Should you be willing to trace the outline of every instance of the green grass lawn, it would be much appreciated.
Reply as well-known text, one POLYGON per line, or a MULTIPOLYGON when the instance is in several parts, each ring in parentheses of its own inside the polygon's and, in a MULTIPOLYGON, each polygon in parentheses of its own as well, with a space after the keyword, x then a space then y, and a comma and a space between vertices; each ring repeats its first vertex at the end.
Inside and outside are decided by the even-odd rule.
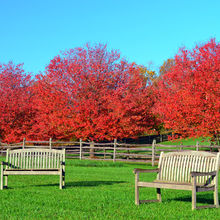
MULTIPOLYGON (((134 219, 219 219, 220 213, 220 209, 215 209, 191 210, 191 191, 169 190, 162 190, 162 203, 157 203, 143 204, 137 207, 134 203, 134 175, 132 171, 135 168, 152 168, 150 165, 106 162, 96 161, 81 161, 68 159, 66 166, 66 186, 64 190, 59 190, 59 176, 9 176, 8 188, 0 192, 0 205, 1 209, 0 214, 0 219, 134 219)), ((213 204, 213 192, 205 192, 203 193, 198 193, 198 205, 213 204)), ((141 189, 140 199, 156 199, 156 194, 155 189, 147 188, 141 189)), ((147 181, 151 181, 155 178, 155 174, 150 173, 148 174, 142 174, 141 178, 147 181)))
POLYGON ((198 141, 200 145, 205 145, 210 146, 210 143, 208 138, 205 139, 201 138, 190 138, 186 139, 178 140, 179 139, 172 141, 168 141, 162 142, 159 144, 170 145, 182 145, 180 144, 185 145, 196 145, 197 140, 198 141))

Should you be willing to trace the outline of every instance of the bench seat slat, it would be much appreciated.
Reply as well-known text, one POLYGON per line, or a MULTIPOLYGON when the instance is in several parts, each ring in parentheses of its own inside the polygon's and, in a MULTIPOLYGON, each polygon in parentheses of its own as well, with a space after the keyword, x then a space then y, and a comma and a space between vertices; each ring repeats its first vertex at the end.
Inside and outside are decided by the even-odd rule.
MULTIPOLYGON (((186 190, 192 190, 192 184, 188 183, 189 184, 185 183, 179 183, 173 182, 175 183, 165 182, 138 182, 138 186, 142 187, 146 187, 161 188, 171 189, 186 190)), ((198 189, 204 189, 205 191, 209 190, 213 190, 214 189, 214 185, 209 185, 205 186, 197 185, 198 189)))
MULTIPOLYGON (((215 167, 216 164, 214 160, 212 160, 213 162, 212 167, 210 171, 213 170, 217 169, 215 167)), ((211 184, 214 184, 214 178, 211 182, 211 184)))
POLYGON ((59 168, 55 169, 57 168, 43 169, 45 168, 39 169, 31 168, 29 169, 6 169, 3 171, 10 171, 8 172, 13 171, 58 171, 61 169, 59 168))
POLYGON ((10 170, 4 171, 4 175, 58 175, 60 174, 60 170, 42 170, 38 169, 40 170, 10 170))
MULTIPOLYGON (((173 156, 167 157, 169 156, 164 156, 161 161, 161 169, 160 167, 161 172, 157 175, 157 180, 171 181, 178 182, 191 183, 192 179, 191 180, 190 172, 210 172, 215 170, 216 159, 213 155, 213 157, 205 157, 204 154, 202 156, 198 155, 184 155, 186 154, 180 155, 174 154, 173 156)), ((196 181, 199 183, 205 183, 210 180, 210 176, 204 176, 202 177, 197 177, 196 181)))

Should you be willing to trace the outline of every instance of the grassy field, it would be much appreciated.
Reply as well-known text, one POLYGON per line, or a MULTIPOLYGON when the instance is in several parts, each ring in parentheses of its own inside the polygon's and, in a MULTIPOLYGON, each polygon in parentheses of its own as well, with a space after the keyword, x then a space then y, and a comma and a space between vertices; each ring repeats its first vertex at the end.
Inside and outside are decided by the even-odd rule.
MULTIPOLYGON (((64 190, 59 190, 59 176, 9 176, 8 188, 0 192, 0 204, 1 210, 0 215, 0 219, 134 219, 219 219, 220 213, 220 209, 215 209, 191 210, 191 191, 167 190, 162 190, 162 203, 143 204, 137 207, 134 203, 134 175, 132 172, 134 168, 153 168, 149 165, 92 161, 81 161, 68 159, 66 169, 66 186, 64 190)), ((206 192, 204 193, 198 193, 198 205, 213 204, 213 192, 206 192)), ((156 198, 155 189, 145 188, 141 190, 141 199, 152 199, 156 198)), ((143 174, 141 178, 147 181, 151 181, 155 178, 155 174, 143 174)))
POLYGON ((168 141, 162 142, 159 144, 170 145, 182 145, 180 144, 185 145, 196 145, 197 140, 198 141, 200 145, 205 145, 210 146, 210 143, 208 139, 198 138, 194 139, 196 138, 187 138, 189 139, 184 139, 180 140, 168 141))

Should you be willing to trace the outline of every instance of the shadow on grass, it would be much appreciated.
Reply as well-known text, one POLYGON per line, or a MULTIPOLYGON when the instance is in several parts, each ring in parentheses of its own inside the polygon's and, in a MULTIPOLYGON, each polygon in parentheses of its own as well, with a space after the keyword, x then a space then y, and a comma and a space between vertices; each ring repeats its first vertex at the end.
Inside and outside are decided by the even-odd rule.
POLYGON ((65 187, 67 188, 70 187, 93 187, 101 185, 113 185, 115 184, 126 183, 126 181, 80 181, 78 182, 67 182, 65 187))
MULTIPOLYGON (((80 181, 78 182, 66 182, 65 186, 64 188, 81 187, 94 187, 102 185, 110 185, 124 183, 128 183, 125 181, 80 181)), ((37 187, 43 187, 48 186, 46 187, 54 186, 59 187, 59 183, 56 183, 52 184, 43 184, 31 185, 23 186, 9 187, 8 189, 22 188, 37 187)))
POLYGON ((79 161, 81 162, 76 163, 76 162, 72 165, 75 167, 123 167, 126 165, 122 163, 109 163, 101 162, 97 161, 99 162, 94 161, 90 162, 91 161, 87 162, 82 161, 84 162, 79 161))
MULTIPOLYGON (((203 194, 205 195, 197 195, 197 198, 196 196, 197 203, 201 203, 212 204, 210 205, 214 204, 214 196, 209 194, 210 195, 205 194, 207 195, 203 194)), ((167 199, 167 201, 173 201, 173 200, 177 201, 192 202, 192 197, 190 196, 182 196, 184 197, 179 197, 172 199, 167 199)))

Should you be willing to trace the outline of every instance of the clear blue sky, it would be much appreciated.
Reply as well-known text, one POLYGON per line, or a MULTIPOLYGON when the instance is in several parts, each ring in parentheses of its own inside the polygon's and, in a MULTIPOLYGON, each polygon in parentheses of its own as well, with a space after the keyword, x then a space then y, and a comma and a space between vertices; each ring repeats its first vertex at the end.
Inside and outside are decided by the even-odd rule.
POLYGON ((152 62, 151 68, 157 70, 164 60, 173 56, 177 53, 179 48, 185 46, 190 49, 197 43, 205 42, 212 38, 220 39, 220 1, 218 0, 149 0, 85 0, 0 0, 0 63, 5 63, 12 61, 17 64, 24 63, 24 67, 27 72, 37 73, 44 70, 45 67, 53 57, 63 50, 85 45, 87 42, 94 43, 107 43, 109 49, 117 49, 121 52, 122 56, 127 58, 131 62, 135 62, 147 66, 152 62))

